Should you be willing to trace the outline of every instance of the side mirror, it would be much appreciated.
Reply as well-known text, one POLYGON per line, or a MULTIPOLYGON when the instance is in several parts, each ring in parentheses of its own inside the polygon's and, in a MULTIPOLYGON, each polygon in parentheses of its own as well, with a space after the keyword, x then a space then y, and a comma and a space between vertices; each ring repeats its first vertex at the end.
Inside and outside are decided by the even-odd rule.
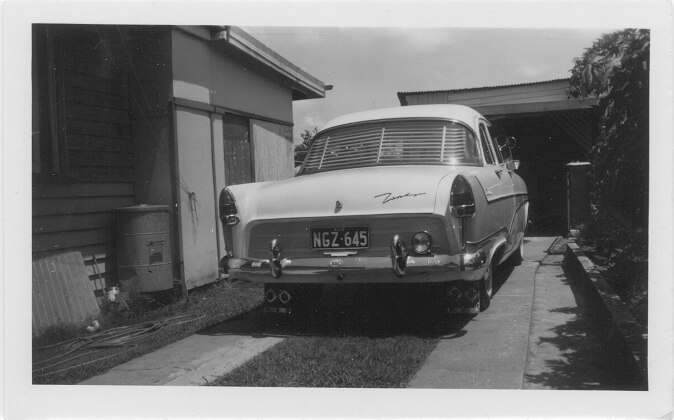
POLYGON ((515 147, 517 143, 515 137, 509 136, 511 137, 507 137, 506 142, 507 146, 511 148, 511 149, 515 147))
POLYGON ((508 162, 507 161, 506 166, 507 170, 512 172, 518 169, 519 169, 520 163, 520 161, 518 160, 512 160, 508 162))

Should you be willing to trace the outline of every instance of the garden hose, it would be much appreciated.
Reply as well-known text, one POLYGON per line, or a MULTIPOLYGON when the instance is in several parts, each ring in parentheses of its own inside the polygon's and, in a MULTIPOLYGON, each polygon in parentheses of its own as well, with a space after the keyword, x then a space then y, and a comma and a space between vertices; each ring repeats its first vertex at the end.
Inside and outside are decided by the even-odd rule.
POLYGON ((192 315, 180 315, 129 326, 116 327, 85 337, 76 338, 59 343, 42 347, 41 349, 64 347, 65 351, 53 357, 39 361, 33 363, 33 373, 45 372, 33 378, 41 377, 65 371, 110 358, 138 347, 133 342, 153 335, 167 327, 171 327, 196 321, 205 317, 205 314, 194 314, 192 315), (126 347, 123 351, 97 359, 55 371, 48 371, 50 369, 78 359, 114 347, 126 347), (87 349, 95 349, 72 357, 65 358, 73 353, 87 349), (52 363, 45 366, 40 366, 48 363, 52 363))

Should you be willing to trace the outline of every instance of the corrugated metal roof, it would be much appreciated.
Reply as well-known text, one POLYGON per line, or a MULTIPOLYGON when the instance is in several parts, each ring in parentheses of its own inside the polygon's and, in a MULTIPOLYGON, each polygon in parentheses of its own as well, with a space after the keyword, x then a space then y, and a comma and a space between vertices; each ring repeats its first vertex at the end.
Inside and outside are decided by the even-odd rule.
POLYGON ((535 85, 555 82, 566 81, 569 79, 567 78, 562 78, 558 79, 555 79, 543 81, 504 85, 486 86, 480 87, 466 88, 456 89, 440 90, 422 91, 418 91, 398 92, 398 96, 402 95, 415 94, 440 93, 458 93, 462 92, 483 90, 492 89, 514 87, 535 85))

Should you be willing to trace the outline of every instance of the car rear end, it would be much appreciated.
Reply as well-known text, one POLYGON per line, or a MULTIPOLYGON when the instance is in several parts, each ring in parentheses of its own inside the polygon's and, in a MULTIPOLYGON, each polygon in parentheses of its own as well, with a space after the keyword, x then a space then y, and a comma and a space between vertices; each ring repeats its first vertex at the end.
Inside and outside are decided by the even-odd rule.
POLYGON ((293 300, 293 295, 307 289, 297 285, 392 283, 436 283, 456 281, 472 283, 482 278, 488 258, 486 249, 466 247, 462 231, 464 219, 476 211, 470 186, 462 174, 479 165, 474 135, 461 121, 416 120, 381 121, 337 127, 318 135, 297 178, 278 182, 232 186, 222 191, 220 209, 228 252, 225 263, 231 277, 267 284, 266 301, 284 304, 293 300))

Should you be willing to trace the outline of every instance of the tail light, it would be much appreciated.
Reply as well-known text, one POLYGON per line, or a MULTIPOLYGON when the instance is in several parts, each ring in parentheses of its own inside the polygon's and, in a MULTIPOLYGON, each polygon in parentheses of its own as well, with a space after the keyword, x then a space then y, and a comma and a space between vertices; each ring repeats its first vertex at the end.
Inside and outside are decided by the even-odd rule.
POLYGON ((419 254, 425 254, 430 253, 432 245, 432 239, 431 235, 426 232, 418 232, 413 235, 412 240, 412 245, 415 252, 419 254))
POLYGON ((230 226, 235 225, 239 223, 238 211, 236 205, 235 199, 229 190, 226 188, 222 190, 219 199, 219 214, 221 222, 226 225, 230 226))
POLYGON ((458 218, 471 217, 475 212, 475 202, 471 187, 467 180, 459 174, 455 179, 452 185, 450 195, 450 212, 453 217, 460 217, 458 218))

